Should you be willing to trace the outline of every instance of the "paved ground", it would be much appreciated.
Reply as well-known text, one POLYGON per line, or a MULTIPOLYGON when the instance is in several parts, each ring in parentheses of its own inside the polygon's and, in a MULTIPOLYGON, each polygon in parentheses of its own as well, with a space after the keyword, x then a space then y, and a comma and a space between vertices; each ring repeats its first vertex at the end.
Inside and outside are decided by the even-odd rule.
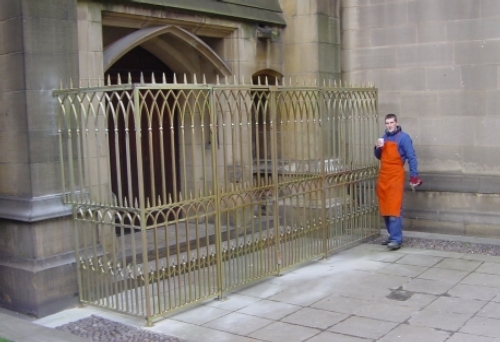
MULTIPOLYGON (((385 342, 439 342, 500 342, 500 257, 492 255, 449 251, 405 247, 390 253, 385 246, 367 243, 289 271, 280 277, 273 277, 229 294, 229 299, 225 301, 210 300, 187 310, 173 314, 149 328, 144 327, 144 320, 90 307, 72 309, 29 322, 13 316, 0 313, 0 335, 15 341, 89 341, 54 328, 96 317, 116 323, 128 325, 140 332, 148 332, 190 341, 245 342, 254 341, 321 342, 325 341, 356 342, 380 341, 385 342), (66 334, 74 339, 41 338, 37 339, 24 339, 32 329, 43 329, 54 334, 66 334)), ((469 243, 484 243, 490 245, 500 245, 496 240, 457 238, 469 243)), ((91 324, 85 329, 94 329, 91 324)))

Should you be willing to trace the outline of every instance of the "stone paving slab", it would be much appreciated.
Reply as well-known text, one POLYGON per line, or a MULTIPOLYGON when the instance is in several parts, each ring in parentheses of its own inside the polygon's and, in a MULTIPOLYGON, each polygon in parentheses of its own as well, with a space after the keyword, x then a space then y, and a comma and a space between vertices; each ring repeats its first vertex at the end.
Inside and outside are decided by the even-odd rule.
POLYGON ((60 331, 43 326, 18 318, 0 312, 0 337, 13 341, 32 342, 87 342, 90 341, 67 332, 60 331))
POLYGON ((164 319, 155 323, 153 327, 145 327, 145 320, 89 307, 72 309, 33 322, 48 327, 56 327, 90 314, 121 322, 126 322, 146 331, 164 334, 195 342, 215 341, 220 342, 278 341, 295 342, 321 342, 325 341, 346 342, 403 342, 500 342, 500 256, 480 255, 458 252, 403 247, 399 250, 391 252, 384 246, 372 243, 366 243, 293 269, 288 270, 278 277, 272 277, 227 293, 223 300, 210 300, 170 314, 164 319))

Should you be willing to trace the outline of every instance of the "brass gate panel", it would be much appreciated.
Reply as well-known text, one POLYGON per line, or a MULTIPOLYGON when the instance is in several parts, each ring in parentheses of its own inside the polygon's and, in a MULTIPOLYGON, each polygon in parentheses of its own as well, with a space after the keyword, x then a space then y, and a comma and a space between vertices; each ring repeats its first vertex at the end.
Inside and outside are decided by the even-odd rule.
POLYGON ((330 86, 287 86, 280 82, 275 85, 154 83, 134 83, 56 90, 54 95, 60 103, 59 122, 60 150, 65 202, 73 206, 80 302, 145 317, 149 323, 171 311, 209 298, 220 297, 227 291, 271 275, 276 275, 286 268, 327 255, 336 249, 360 242, 379 232, 378 208, 374 190, 378 168, 372 149, 377 136, 377 89, 330 86))

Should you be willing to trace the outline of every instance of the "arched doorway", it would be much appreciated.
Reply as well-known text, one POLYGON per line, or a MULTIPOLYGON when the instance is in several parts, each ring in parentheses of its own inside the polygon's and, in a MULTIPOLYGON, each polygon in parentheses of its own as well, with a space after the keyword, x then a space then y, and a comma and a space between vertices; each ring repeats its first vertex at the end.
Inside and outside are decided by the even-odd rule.
MULTIPOLYGON (((140 126, 139 128, 130 112, 128 96, 124 94, 110 99, 115 115, 109 115, 108 120, 110 155, 111 185, 118 204, 131 206, 138 201, 139 187, 142 182, 144 189, 144 197, 150 206, 154 206, 159 195, 171 195, 178 192, 180 183, 178 168, 177 114, 164 108, 173 108, 174 93, 168 93, 164 90, 157 90, 156 93, 143 91, 140 95, 142 99, 140 126), (142 156, 142 179, 138 173, 138 147, 142 156), (135 130, 140 129, 141 135, 141 141, 137 141, 135 130)), ((162 80, 164 74, 168 82, 173 79, 173 71, 150 52, 138 46, 128 52, 112 65, 106 72, 106 77, 110 79, 112 84, 117 84, 118 77, 124 82, 131 78, 132 83, 152 83, 154 77, 156 81, 162 80)))

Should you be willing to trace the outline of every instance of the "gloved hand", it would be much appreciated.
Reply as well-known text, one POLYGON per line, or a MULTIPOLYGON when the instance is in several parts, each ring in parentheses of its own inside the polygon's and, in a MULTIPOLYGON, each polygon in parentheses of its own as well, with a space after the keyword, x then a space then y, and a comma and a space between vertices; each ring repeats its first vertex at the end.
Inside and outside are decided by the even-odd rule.
POLYGON ((412 176, 414 177, 410 177, 410 185, 413 189, 414 188, 423 184, 423 181, 417 176, 412 176))

